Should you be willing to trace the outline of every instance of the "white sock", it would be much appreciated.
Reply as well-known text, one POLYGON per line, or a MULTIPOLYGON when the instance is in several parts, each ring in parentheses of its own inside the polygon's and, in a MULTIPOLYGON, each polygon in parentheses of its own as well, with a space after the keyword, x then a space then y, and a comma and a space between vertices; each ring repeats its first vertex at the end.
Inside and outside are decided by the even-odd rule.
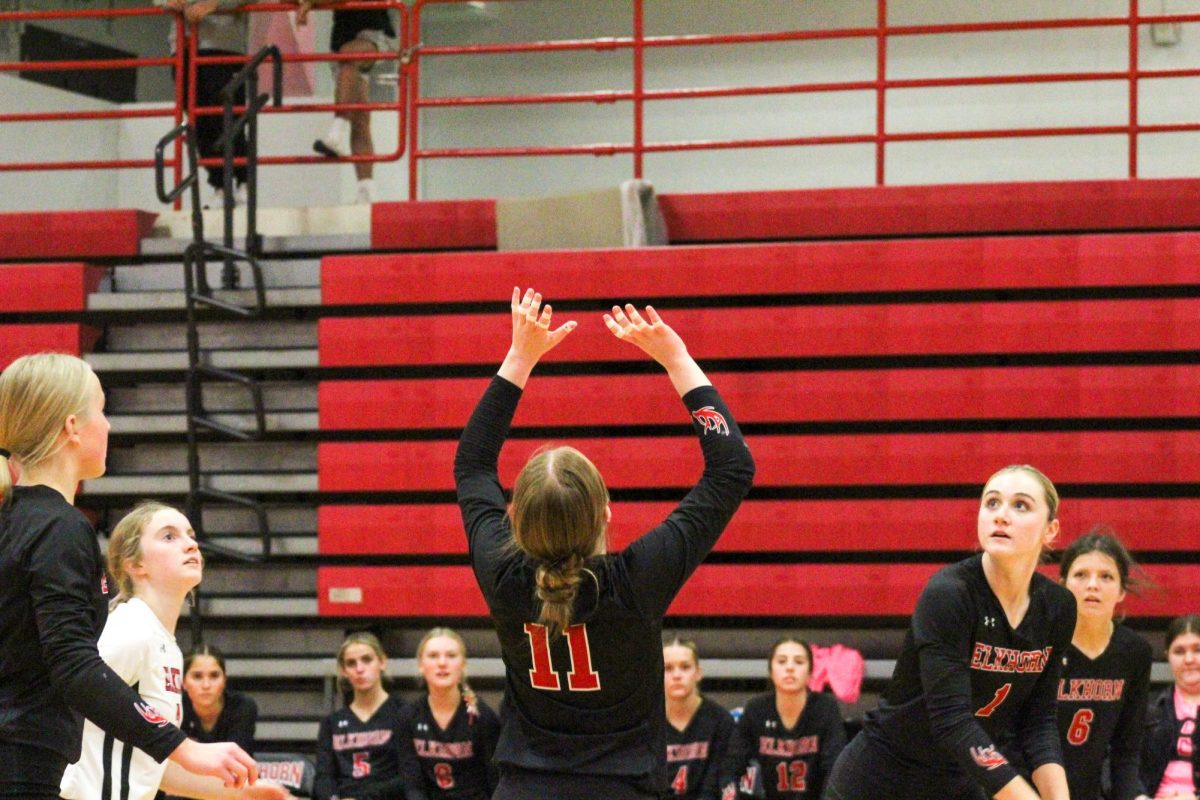
POLYGON ((358 180, 356 195, 356 201, 361 202, 373 202, 375 198, 375 187, 373 179, 367 178, 358 180))
POLYGON ((344 143, 349 142, 350 130, 350 125, 349 120, 339 117, 335 117, 324 139, 325 143, 336 149, 344 143))

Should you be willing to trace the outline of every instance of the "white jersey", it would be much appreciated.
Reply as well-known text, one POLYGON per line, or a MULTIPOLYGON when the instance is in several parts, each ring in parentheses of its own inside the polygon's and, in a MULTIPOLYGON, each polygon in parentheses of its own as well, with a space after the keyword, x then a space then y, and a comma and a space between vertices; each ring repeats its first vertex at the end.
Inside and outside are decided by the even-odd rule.
MULTIPOLYGON (((178 726, 182 718, 182 655, 173 636, 143 601, 134 598, 121 604, 109 615, 98 644, 99 652, 105 663, 143 698, 139 710, 148 721, 160 722, 164 719, 178 726)), ((66 768, 60 787, 61 797, 76 800, 150 800, 157 792, 166 766, 142 751, 117 740, 87 719, 85 723, 80 760, 66 768)))

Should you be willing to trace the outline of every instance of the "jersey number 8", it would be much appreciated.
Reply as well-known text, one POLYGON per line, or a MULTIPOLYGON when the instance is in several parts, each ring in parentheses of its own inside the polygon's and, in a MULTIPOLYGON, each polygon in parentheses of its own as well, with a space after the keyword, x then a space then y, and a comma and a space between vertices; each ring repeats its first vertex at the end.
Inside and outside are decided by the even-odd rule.
MULTIPOLYGON (((597 691, 601 689, 600 676, 592 668, 586 624, 575 624, 567 627, 565 631, 569 649, 571 668, 567 675, 568 691, 597 691)), ((524 629, 530 644, 533 668, 528 671, 533 688, 555 692, 561 688, 560 678, 553 666, 549 643, 548 628, 542 624, 525 623, 524 629)))

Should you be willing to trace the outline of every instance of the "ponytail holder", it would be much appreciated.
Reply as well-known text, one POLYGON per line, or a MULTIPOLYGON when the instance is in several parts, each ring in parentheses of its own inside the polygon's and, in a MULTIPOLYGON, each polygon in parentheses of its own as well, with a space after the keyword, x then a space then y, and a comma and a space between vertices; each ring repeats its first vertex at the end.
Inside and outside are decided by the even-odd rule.
POLYGON ((11 452, 6 449, 0 447, 0 457, 7 459, 11 459, 11 452))

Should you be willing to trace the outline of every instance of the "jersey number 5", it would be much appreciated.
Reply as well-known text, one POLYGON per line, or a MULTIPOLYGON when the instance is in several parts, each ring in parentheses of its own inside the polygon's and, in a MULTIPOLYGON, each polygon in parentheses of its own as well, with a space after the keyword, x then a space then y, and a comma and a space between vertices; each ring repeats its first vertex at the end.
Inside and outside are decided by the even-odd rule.
MULTIPOLYGON (((590 648, 585 623, 567 626, 565 633, 568 643, 571 664, 571 668, 567 675, 568 691, 598 691, 601 687, 599 674, 592 670, 590 648)), ((524 630, 530 643, 533 667, 529 672, 531 684, 534 688, 550 691, 558 691, 561 687, 559 675, 554 669, 551 657, 547 626, 535 623, 525 623, 524 630)))

